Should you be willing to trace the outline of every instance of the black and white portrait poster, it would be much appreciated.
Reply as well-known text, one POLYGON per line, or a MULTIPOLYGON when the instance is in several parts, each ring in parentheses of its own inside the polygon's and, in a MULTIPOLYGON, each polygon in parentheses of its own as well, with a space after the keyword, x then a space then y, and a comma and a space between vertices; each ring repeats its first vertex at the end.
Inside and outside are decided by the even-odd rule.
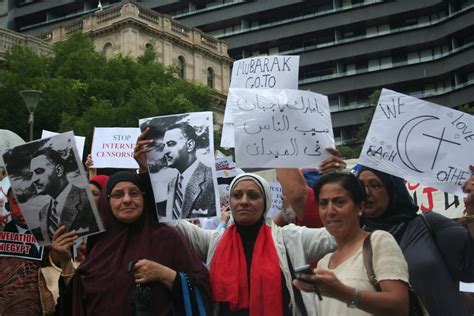
POLYGON ((53 232, 60 226, 64 225, 67 231, 75 230, 78 236, 85 236, 97 233, 104 230, 91 193, 88 187, 88 183, 84 169, 78 155, 73 132, 68 132, 8 149, 3 156, 10 181, 21 211, 29 228, 40 245, 47 245, 51 244, 53 232))
POLYGON ((203 217, 212 217, 218 215, 219 197, 217 187, 214 153, 213 126, 212 112, 199 112, 142 119, 138 122, 142 131, 149 126, 148 139, 154 139, 153 150, 148 153, 148 167, 153 188, 157 214, 162 222, 180 218, 187 219, 203 217))

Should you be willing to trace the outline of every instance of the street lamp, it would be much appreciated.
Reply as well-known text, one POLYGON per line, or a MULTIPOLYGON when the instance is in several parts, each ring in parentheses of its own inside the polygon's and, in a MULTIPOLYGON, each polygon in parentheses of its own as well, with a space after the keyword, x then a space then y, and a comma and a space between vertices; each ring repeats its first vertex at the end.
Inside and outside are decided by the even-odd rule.
POLYGON ((33 130, 34 116, 34 112, 37 107, 41 94, 42 96, 42 91, 34 90, 24 90, 19 92, 22 96, 27 108, 29 112, 29 117, 28 122, 30 126, 30 141, 34 140, 33 139, 33 130))

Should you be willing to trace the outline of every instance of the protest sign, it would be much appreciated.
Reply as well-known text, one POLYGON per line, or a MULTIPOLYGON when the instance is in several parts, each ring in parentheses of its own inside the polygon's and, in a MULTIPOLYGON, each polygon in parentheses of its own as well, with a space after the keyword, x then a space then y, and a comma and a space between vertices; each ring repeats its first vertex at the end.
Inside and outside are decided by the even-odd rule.
MULTIPOLYGON (((81 136, 75 136, 74 135, 78 153, 81 160, 83 159, 83 154, 85 143, 85 137, 81 136)), ((50 137, 52 136, 59 135, 59 133, 49 131, 45 130, 42 130, 42 134, 41 139, 45 139, 50 137)))
MULTIPOLYGON (((264 56, 252 57, 235 61, 233 65, 229 93, 230 94, 233 88, 260 89, 298 89, 299 61, 299 56, 278 56, 264 56)), ((234 142, 233 120, 232 116, 231 107, 227 101, 224 116, 224 123, 221 138, 221 142, 220 146, 226 148, 234 148, 234 142)))
POLYGON ((136 140, 140 133, 140 128, 105 128, 95 127, 94 132, 91 153, 94 168, 122 168, 137 169, 138 165, 133 157, 136 140))
POLYGON ((464 181, 470 177, 469 164, 472 164, 472 154, 474 150, 474 116, 452 109, 421 100, 389 90, 383 89, 366 139, 360 157, 360 164, 407 179, 416 181, 448 193, 464 196, 461 186, 464 181))
POLYGON ((12 257, 35 260, 42 260, 44 249, 43 247, 39 246, 36 240, 32 234, 17 233, 4 231, 0 231, 0 257, 12 257))
POLYGON ((67 231, 74 230, 79 237, 91 235, 103 231, 103 226, 91 193, 88 187, 88 181, 78 153, 73 132, 68 132, 62 134, 20 145, 7 150, 3 156, 12 188, 26 222, 31 231, 40 245, 50 245, 53 233, 60 225, 64 225, 67 231))
POLYGON ((419 206, 420 210, 424 212, 431 211, 439 213, 449 218, 458 218, 462 216, 465 208, 463 198, 453 194, 441 191, 435 188, 429 186, 425 186, 415 181, 405 180, 406 186, 415 203, 419 206))
POLYGON ((267 217, 273 219, 282 209, 283 211, 283 196, 282 187, 280 183, 276 181, 268 181, 271 190, 272 196, 271 206, 267 214, 267 217))
POLYGON ((299 56, 260 56, 256 57, 252 57, 235 61, 233 65, 231 79, 230 88, 265 89, 298 89, 299 61, 299 56))
POLYGON ((199 217, 212 217, 218 215, 218 204, 219 198, 215 173, 215 168, 213 138, 212 112, 199 112, 142 119, 139 121, 140 129, 150 128, 146 136, 153 140, 152 149, 148 154, 147 161, 156 204, 156 210, 160 221, 164 222, 179 218, 188 219, 199 217))
POLYGON ((230 184, 235 177, 240 174, 245 172, 239 168, 237 168, 235 163, 231 157, 223 157, 216 159, 216 173, 220 199, 220 206, 221 208, 229 204, 229 196, 230 184))
POLYGON ((229 97, 233 107, 234 127, 236 143, 235 151, 237 165, 242 168, 297 167, 314 167, 330 156, 323 148, 335 146, 328 101, 327 96, 306 91, 282 89, 234 89, 229 97))

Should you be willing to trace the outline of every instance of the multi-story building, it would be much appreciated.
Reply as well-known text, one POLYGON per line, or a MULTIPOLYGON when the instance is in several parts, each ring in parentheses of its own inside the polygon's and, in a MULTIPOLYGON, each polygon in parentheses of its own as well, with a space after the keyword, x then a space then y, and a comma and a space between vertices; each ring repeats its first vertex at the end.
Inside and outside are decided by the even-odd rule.
MULTIPOLYGON (((31 38, 39 42, 52 44, 66 40, 72 33, 80 31, 89 35, 97 51, 102 52, 107 58, 119 54, 135 57, 142 55, 148 49, 154 50, 157 54, 157 60, 166 66, 176 66, 180 78, 200 83, 213 89, 213 96, 217 102, 213 109, 215 114, 217 126, 221 126, 223 119, 225 99, 228 92, 230 77, 230 70, 233 60, 228 56, 226 43, 206 34, 198 29, 186 26, 179 22, 174 21, 171 17, 146 8, 130 1, 100 7, 89 10, 85 10, 82 16, 75 14, 73 18, 59 19, 62 23, 46 23, 30 32, 41 39, 9 31, 19 37, 31 38)), ((6 35, 0 32, 0 44, 6 35)), ((19 31, 25 31, 21 27, 19 31)))
MULTIPOLYGON (((467 104, 474 107, 474 0, 434 0, 412 1, 396 0, 287 0, 281 1, 259 0, 250 1, 236 0, 201 1, 197 0, 142 0, 139 4, 156 11, 167 14, 190 27, 196 27, 209 34, 228 43, 230 57, 237 59, 252 56, 270 54, 300 55, 300 77, 299 88, 329 95, 336 142, 348 144, 354 141, 357 129, 366 119, 370 112, 369 97, 375 90, 385 87, 403 93, 455 108, 467 104)), ((97 1, 66 1, 5 0, 4 7, 10 6, 7 15, 0 7, 0 23, 22 32, 31 33, 40 32, 47 26, 95 9, 97 1)), ((102 5, 109 5, 112 1, 102 1, 102 5)))

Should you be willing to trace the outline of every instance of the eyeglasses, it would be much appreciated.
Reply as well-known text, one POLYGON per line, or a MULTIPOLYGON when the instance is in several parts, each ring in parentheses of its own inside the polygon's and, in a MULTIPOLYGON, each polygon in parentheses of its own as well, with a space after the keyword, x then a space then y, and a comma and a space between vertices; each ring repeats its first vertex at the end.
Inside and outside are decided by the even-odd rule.
POLYGON ((132 190, 127 192, 119 190, 117 190, 108 195, 108 197, 112 199, 119 200, 124 198, 126 194, 132 199, 138 199, 138 198, 143 196, 144 194, 144 193, 138 190, 132 190))
POLYGON ((363 182, 364 187, 370 190, 371 191, 380 191, 383 187, 384 186, 380 183, 376 182, 372 182, 365 184, 363 182))

